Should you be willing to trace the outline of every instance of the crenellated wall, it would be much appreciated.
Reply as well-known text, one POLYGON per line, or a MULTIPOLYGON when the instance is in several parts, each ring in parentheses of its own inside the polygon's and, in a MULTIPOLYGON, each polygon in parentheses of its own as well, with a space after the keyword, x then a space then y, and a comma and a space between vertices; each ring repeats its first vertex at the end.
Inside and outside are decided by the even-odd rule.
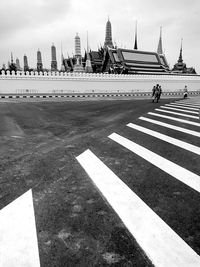
POLYGON ((129 75, 93 73, 80 73, 46 72, 42 73, 34 72, 28 72, 18 71, 17 73, 8 71, 6 72, 2 71, 0 78, 0 95, 11 94, 64 94, 96 94, 119 93, 124 93, 151 92, 153 86, 158 83, 162 86, 163 92, 182 92, 185 85, 188 85, 188 91, 194 91, 200 94, 200 76, 198 75, 145 75, 129 75))

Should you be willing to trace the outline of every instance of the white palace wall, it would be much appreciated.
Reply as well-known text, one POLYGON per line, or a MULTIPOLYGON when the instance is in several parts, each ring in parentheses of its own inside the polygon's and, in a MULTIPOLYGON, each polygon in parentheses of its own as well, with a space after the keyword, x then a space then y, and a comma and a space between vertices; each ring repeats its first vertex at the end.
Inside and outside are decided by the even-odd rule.
POLYGON ((185 85, 187 85, 189 91, 193 91, 200 94, 200 76, 198 75, 158 75, 127 75, 105 74, 69 73, 50 72, 44 74, 36 72, 26 73, 22 71, 16 73, 7 71, 7 73, 3 72, 0 76, 0 95, 7 95, 11 94, 15 95, 20 94, 72 94, 89 94, 124 93, 151 92, 154 85, 158 83, 162 86, 163 92, 182 92, 185 85))

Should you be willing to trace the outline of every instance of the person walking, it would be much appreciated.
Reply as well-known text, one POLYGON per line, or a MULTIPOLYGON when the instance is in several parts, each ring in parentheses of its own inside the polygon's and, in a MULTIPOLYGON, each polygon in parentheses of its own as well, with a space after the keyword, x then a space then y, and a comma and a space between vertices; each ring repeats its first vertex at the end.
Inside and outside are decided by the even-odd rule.
POLYGON ((186 84, 183 91, 183 97, 184 99, 188 97, 188 92, 186 84))
POLYGON ((162 93, 162 89, 160 85, 158 87, 158 92, 157 103, 159 101, 162 93))

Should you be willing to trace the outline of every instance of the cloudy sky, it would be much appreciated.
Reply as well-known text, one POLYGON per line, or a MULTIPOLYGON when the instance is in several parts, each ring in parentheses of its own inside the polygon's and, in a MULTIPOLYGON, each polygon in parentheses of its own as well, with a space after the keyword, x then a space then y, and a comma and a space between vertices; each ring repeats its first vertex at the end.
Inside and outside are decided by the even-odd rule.
POLYGON ((81 39, 82 54, 86 48, 87 30, 89 35, 89 44, 92 50, 97 50, 98 46, 104 43, 105 35, 105 26, 109 15, 112 26, 112 36, 118 47, 133 48, 134 44, 135 22, 137 19, 138 29, 138 49, 146 51, 156 51, 158 45, 160 26, 162 26, 163 48, 171 68, 177 60, 179 55, 181 40, 183 37, 183 59, 188 67, 195 67, 196 71, 200 74, 200 0, 97 0, 35 0, 31 1, 23 0, 0 0, 0 67, 3 63, 7 63, 10 57, 10 53, 13 52, 14 58, 18 57, 22 66, 23 55, 27 54, 30 67, 36 67, 36 55, 38 47, 42 53, 44 67, 49 68, 51 60, 50 46, 53 42, 57 49, 58 66, 60 66, 61 42, 62 44, 64 56, 71 55, 74 53, 74 38, 77 31, 81 39))

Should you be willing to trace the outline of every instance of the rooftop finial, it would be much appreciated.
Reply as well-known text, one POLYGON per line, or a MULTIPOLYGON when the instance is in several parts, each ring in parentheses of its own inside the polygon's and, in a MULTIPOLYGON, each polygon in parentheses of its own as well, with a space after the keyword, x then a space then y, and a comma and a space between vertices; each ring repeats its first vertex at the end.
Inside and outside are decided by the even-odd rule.
POLYGON ((158 54, 163 54, 162 43, 162 26, 160 26, 160 34, 158 46, 157 51, 158 54))
POLYGON ((181 42, 180 53, 179 57, 178 62, 183 62, 182 55, 182 48, 183 38, 181 38, 181 42))
POLYGON ((134 49, 137 50, 138 49, 137 42, 137 21, 136 19, 135 26, 135 40, 134 49))

